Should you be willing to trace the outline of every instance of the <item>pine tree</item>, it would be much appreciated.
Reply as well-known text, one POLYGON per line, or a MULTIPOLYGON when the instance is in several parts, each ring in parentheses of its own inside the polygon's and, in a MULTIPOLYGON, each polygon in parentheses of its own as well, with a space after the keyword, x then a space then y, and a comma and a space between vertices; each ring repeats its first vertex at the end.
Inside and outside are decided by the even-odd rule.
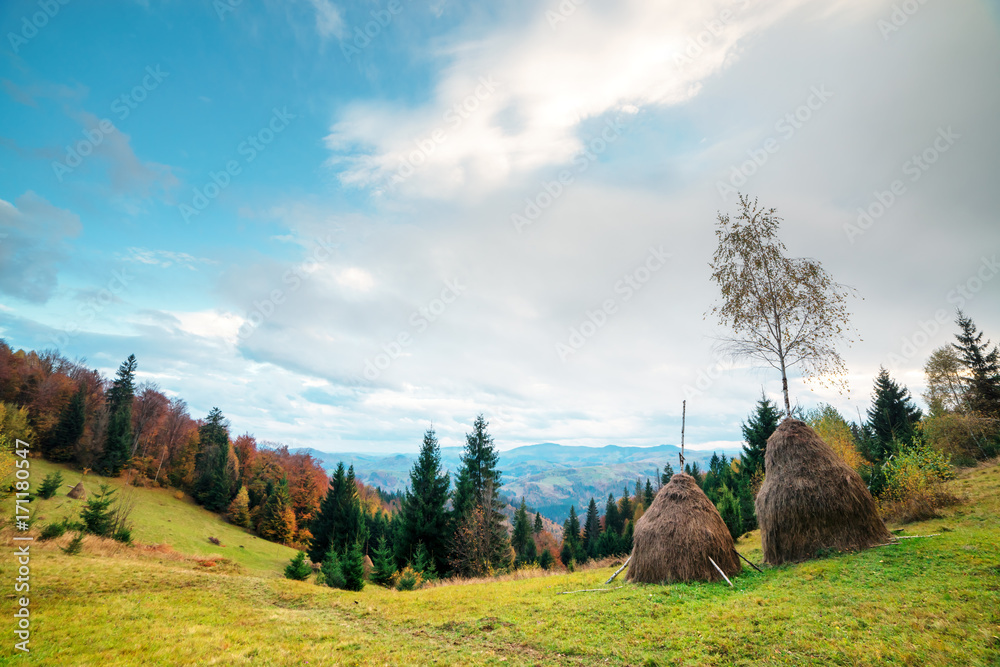
POLYGON ((436 568, 432 557, 424 545, 419 543, 416 550, 413 563, 414 569, 421 574, 422 578, 426 580, 436 580, 438 577, 436 568))
POLYGON ((278 484, 272 485, 272 489, 262 509, 257 530, 258 534, 265 539, 284 544, 290 542, 295 533, 294 512, 292 511, 287 479, 283 478, 278 484))
POLYGON ((323 560, 327 552, 332 549, 338 553, 345 553, 350 544, 360 539, 364 541, 364 518, 357 495, 357 488, 352 465, 346 472, 341 461, 331 478, 327 492, 310 524, 311 539, 309 549, 310 558, 315 561, 323 560))
POLYGON ((754 411, 742 426, 742 433, 745 443, 742 449, 741 468, 741 475, 751 480, 759 472, 762 476, 765 471, 765 456, 767 439, 771 436, 778 426, 782 416, 777 406, 764 395, 762 390, 761 397, 756 406, 754 411))
POLYGON ((632 521, 634 516, 634 508, 629 497, 627 486, 623 490, 623 494, 620 503, 620 512, 622 531, 627 523, 632 521))
POLYGON ((525 501, 523 497, 521 503, 515 514, 511 544, 514 550, 516 557, 515 564, 519 567, 524 565, 531 561, 528 558, 527 549, 529 542, 533 546, 534 542, 531 536, 531 525, 529 521, 525 501))
POLYGON ((866 425, 870 434, 862 443, 861 452, 872 463, 881 464, 894 452, 898 442, 909 444, 915 433, 915 426, 921 417, 921 411, 913 404, 908 390, 891 379, 887 370, 883 366, 876 377, 873 395, 872 404, 867 413, 868 420, 866 425))
POLYGON ((616 537, 620 536, 624 526, 624 522, 622 516, 619 511, 617 502, 615 500, 613 494, 609 494, 605 511, 605 532, 612 532, 616 537))
POLYGON ((342 569, 345 581, 344 589, 352 591, 361 591, 365 585, 364 572, 364 558, 359 542, 354 542, 349 547, 341 562, 342 569))
POLYGON ((643 489, 641 482, 639 478, 637 478, 635 483, 634 502, 635 506, 644 506, 643 499, 644 498, 643 489))
POLYGON ((292 559, 286 567, 284 571, 285 577, 290 579, 302 581, 307 579, 312 572, 311 566, 305 562, 305 552, 299 551, 292 559))
POLYGON ((422 544, 430 554, 436 569, 444 570, 447 566, 447 559, 449 536, 449 517, 446 507, 450 482, 449 474, 441 469, 440 448, 433 428, 425 432, 419 456, 410 472, 410 482, 402 501, 398 519, 400 523, 399 534, 395 547, 397 562, 404 563, 410 561, 417 546, 422 544))
POLYGON ((511 551, 509 537, 503 524, 504 518, 500 511, 504 505, 499 496, 501 484, 501 472, 497 469, 498 455, 493 439, 487 432, 488 424, 481 413, 475 420, 472 433, 467 433, 465 451, 462 456, 462 465, 453 500, 457 531, 464 538, 453 545, 453 561, 460 567, 485 567, 487 571, 504 569, 511 565, 510 556, 511 551), (474 565, 458 551, 484 554, 485 562, 474 565), (483 515, 479 518, 472 515, 477 508, 483 515))
POLYGON ((990 339, 983 343, 983 332, 977 330, 971 319, 958 310, 957 323, 961 330, 956 336, 958 343, 953 345, 970 376, 967 381, 970 404, 973 410, 987 416, 1000 417, 1000 350, 996 345, 990 350, 990 339))
POLYGON ((533 531, 535 535, 539 534, 543 531, 544 527, 543 521, 540 512, 536 512, 534 520, 534 524, 533 531))
POLYGON ((650 481, 647 477, 644 492, 644 504, 646 508, 650 507, 655 497, 654 491, 650 481))
POLYGON ((98 465, 98 471, 107 476, 118 476, 127 464, 131 456, 132 434, 131 411, 134 394, 134 379, 137 363, 135 356, 131 355, 120 365, 111 388, 107 392, 105 399, 109 417, 102 457, 98 465))
POLYGON ((660 481, 661 486, 668 484, 674 473, 672 466, 668 463, 666 463, 661 474, 660 481))
POLYGON ((250 528, 249 496, 245 486, 241 486, 239 491, 227 510, 227 516, 230 522, 238 526, 245 528, 250 528))
POLYGON ((396 569, 392 553, 387 544, 385 537, 381 537, 378 542, 378 546, 373 552, 373 568, 371 574, 371 579, 375 584, 386 586, 388 585, 392 576, 396 573, 396 569))
POLYGON ((586 561, 587 555, 580 536, 581 527, 575 510, 575 506, 571 506, 569 516, 563 526, 563 543, 561 551, 561 558, 564 564, 568 564, 570 560, 575 560, 578 564, 586 561))
POLYGON ((195 460, 195 470, 196 480, 193 494, 196 501, 212 511, 219 511, 227 506, 231 498, 226 497, 223 504, 223 497, 229 495, 230 486, 233 482, 228 473, 230 444, 228 431, 229 425, 219 407, 214 407, 199 428, 199 448, 195 460))
POLYGON ((598 554, 598 542, 600 534, 600 521, 596 503, 593 497, 589 503, 583 530, 583 546, 589 558, 595 558, 598 554))
POLYGON ((100 492, 89 498, 81 511, 80 518, 87 533, 103 537, 112 537, 114 529, 114 512, 112 508, 114 501, 113 495, 117 492, 110 485, 101 483, 100 492))
POLYGON ((344 589, 346 585, 346 581, 342 569, 340 559, 336 552, 331 549, 327 554, 320 567, 324 583, 331 588, 344 589))
POLYGON ((728 486, 723 485, 720 490, 720 499, 717 504, 717 508, 731 535, 734 540, 738 539, 743 533, 743 526, 744 522, 741 507, 739 501, 730 490, 728 486))
POLYGON ((43 499, 49 499, 53 497, 62 485, 63 479, 60 471, 56 471, 45 476, 37 491, 37 495, 43 499))
POLYGON ((539 563, 540 567, 544 570, 549 570, 552 566, 554 560, 551 553, 548 549, 542 551, 539 557, 539 563))
POLYGON ((86 388, 82 384, 60 415, 59 420, 53 432, 45 455, 48 460, 55 462, 66 462, 74 460, 77 445, 84 433, 86 420, 86 388))

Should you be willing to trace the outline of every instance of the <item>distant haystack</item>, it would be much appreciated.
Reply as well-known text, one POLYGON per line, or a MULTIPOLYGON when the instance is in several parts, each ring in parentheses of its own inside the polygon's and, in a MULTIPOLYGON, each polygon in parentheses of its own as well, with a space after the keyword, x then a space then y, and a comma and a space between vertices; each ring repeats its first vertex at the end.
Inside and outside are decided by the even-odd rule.
POLYGON ((74 499, 78 499, 85 500, 87 496, 86 491, 81 480, 77 485, 72 488, 67 494, 67 496, 74 499))
POLYGON ((782 423, 767 441, 765 457, 765 479, 755 502, 765 561, 772 564, 810 559, 823 549, 859 550, 888 542, 890 535, 878 513, 874 500, 859 475, 850 467, 804 422, 789 418, 782 423))
POLYGON ((721 580, 721 576, 709 559, 713 559, 728 577, 741 572, 741 563, 735 551, 733 539, 718 511, 690 475, 681 473, 673 476, 668 484, 661 488, 652 503, 635 525, 632 555, 626 580, 642 583, 665 583, 689 581, 710 581, 721 580))
POLYGON ((370 557, 366 554, 363 559, 363 565, 364 577, 367 579, 370 575, 374 567, 373 562, 370 557))

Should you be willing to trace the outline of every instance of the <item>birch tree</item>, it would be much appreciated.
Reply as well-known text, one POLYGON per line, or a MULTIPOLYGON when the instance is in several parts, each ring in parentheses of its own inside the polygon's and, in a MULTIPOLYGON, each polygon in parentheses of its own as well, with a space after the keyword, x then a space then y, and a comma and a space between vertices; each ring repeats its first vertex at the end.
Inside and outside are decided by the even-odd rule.
POLYGON ((712 278, 721 291, 721 300, 709 312, 733 334, 722 339, 722 348, 735 358, 744 358, 780 371, 786 416, 791 416, 787 377, 789 370, 796 366, 806 379, 846 387, 846 366, 836 347, 851 331, 846 300, 853 290, 834 281, 817 260, 785 257, 786 248, 777 235, 781 220, 773 208, 765 209, 745 195, 739 194, 739 216, 719 215, 715 231, 718 245, 711 262, 712 278))

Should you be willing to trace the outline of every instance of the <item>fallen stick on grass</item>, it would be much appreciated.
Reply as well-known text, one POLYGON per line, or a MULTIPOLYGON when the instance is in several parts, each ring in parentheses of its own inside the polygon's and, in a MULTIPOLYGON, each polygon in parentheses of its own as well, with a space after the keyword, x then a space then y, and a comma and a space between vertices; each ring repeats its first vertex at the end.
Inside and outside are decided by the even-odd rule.
POLYGON ((749 565, 759 572, 763 573, 763 570, 750 561, 738 551, 734 549, 734 552, 749 565))
POLYGON ((609 584, 617 577, 619 573, 623 571, 630 561, 632 556, 629 556, 622 565, 605 583, 605 585, 609 584))
POLYGON ((567 594, 585 592, 607 592, 620 589, 626 586, 620 586, 615 588, 605 589, 583 589, 571 591, 565 591, 557 593, 558 595, 567 594))
POLYGON ((905 536, 900 536, 898 535, 894 537, 897 539, 908 539, 921 538, 937 536, 941 534, 930 534, 928 535, 905 536))
POLYGON ((731 587, 735 588, 733 584, 723 571, 711 557, 708 557, 709 560, 731 587))

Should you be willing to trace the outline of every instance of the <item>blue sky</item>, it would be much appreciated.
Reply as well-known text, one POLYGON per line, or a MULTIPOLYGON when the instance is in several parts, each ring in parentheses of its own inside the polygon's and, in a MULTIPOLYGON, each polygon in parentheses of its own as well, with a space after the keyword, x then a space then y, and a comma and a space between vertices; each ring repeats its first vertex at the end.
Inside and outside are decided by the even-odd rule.
POLYGON ((850 416, 865 410, 874 374, 883 363, 919 397, 924 358, 951 336, 954 307, 961 304, 990 337, 1000 338, 995 156, 1000 152, 1000 45, 996 2, 720 1, 709 2, 517 2, 486 10, 475 3, 355 2, 4 2, 0 113, 0 335, 15 347, 58 349, 110 372, 131 352, 139 358, 141 378, 187 400, 196 417, 218 404, 239 430, 288 444, 337 451, 416 450, 423 429, 433 422, 446 445, 458 444, 477 413, 485 412, 501 447, 545 441, 587 445, 677 442, 681 401, 688 398, 689 439, 697 445, 732 442, 761 389, 778 398, 775 374, 719 359, 712 343, 721 332, 705 315, 716 295, 708 277, 716 213, 735 211, 733 188, 744 189, 780 211, 789 252, 815 258, 862 297, 850 304, 860 340, 845 349, 850 395, 793 380, 794 399, 806 407, 829 400, 850 416))

